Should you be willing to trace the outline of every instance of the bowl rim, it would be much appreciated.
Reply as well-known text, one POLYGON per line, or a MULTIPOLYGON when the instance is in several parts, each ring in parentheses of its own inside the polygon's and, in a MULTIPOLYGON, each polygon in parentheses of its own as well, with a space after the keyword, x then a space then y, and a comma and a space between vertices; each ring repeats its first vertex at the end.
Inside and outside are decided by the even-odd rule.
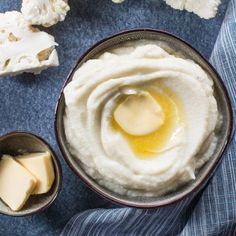
POLYGON ((58 157, 53 149, 49 143, 44 139, 40 136, 32 132, 26 131, 16 130, 18 131, 12 131, 4 134, 0 136, 0 143, 3 139, 16 135, 28 135, 37 139, 43 143, 50 151, 50 153, 54 156, 52 157, 53 161, 53 164, 57 166, 57 170, 54 172, 57 172, 58 180, 58 184, 55 190, 55 192, 47 203, 47 204, 42 205, 39 209, 31 211, 27 213, 21 213, 21 211, 17 211, 16 213, 18 213, 16 215, 14 214, 7 213, 0 210, 0 214, 13 217, 18 217, 31 216, 31 215, 39 213, 45 210, 52 205, 52 204, 56 199, 61 190, 62 186, 62 179, 63 177, 62 172, 62 168, 58 157))
POLYGON ((214 173, 223 158, 223 155, 229 145, 230 141, 233 136, 233 114, 231 101, 228 92, 220 75, 207 59, 196 49, 182 38, 175 35, 166 31, 156 29, 148 28, 136 28, 134 29, 121 31, 117 33, 104 38, 94 44, 81 55, 69 73, 64 83, 57 101, 55 109, 54 124, 54 130, 57 142, 63 158, 67 164, 72 170, 88 187, 99 195, 108 200, 116 204, 123 206, 136 208, 143 209, 151 209, 164 207, 178 202, 184 199, 189 196, 195 192, 199 192, 207 183, 214 173), (64 97, 63 92, 66 85, 68 84, 81 61, 93 50, 101 44, 111 39, 124 35, 132 33, 141 33, 146 32, 162 34, 168 37, 171 37, 179 41, 184 44, 191 49, 194 53, 198 55, 201 59, 212 71, 215 75, 222 89, 225 99, 229 113, 229 128, 226 135, 225 142, 223 143, 218 155, 215 160, 213 164, 207 173, 201 181, 192 189, 186 190, 185 193, 180 196, 175 196, 168 200, 161 200, 160 202, 146 203, 133 203, 132 201, 119 199, 116 197, 99 189, 95 186, 87 181, 77 169, 73 165, 70 161, 70 159, 64 151, 59 137, 60 132, 57 127, 58 119, 59 108, 63 101, 64 97))

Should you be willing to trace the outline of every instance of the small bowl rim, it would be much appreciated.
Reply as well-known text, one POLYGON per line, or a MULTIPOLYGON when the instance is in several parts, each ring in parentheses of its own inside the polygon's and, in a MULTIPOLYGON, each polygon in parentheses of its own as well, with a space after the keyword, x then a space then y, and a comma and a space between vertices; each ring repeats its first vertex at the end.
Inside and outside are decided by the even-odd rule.
POLYGON ((56 189, 55 193, 53 194, 51 199, 44 205, 38 209, 36 210, 31 211, 27 213, 21 213, 21 211, 17 211, 16 213, 18 213, 16 215, 4 212, 0 210, 0 214, 3 215, 14 217, 20 217, 29 216, 42 212, 51 206, 58 196, 61 190, 62 186, 62 179, 63 177, 62 172, 62 168, 58 157, 53 149, 49 143, 44 139, 40 136, 32 132, 26 131, 22 131, 18 130, 16 131, 12 131, 4 134, 0 136, 0 142, 4 139, 9 137, 13 135, 28 135, 33 137, 37 139, 43 143, 50 151, 54 158, 53 159, 53 163, 55 160, 58 170, 57 169, 58 181, 58 186, 56 189))
MULTIPOLYGON (((223 80, 219 74, 216 70, 206 58, 196 49, 190 44, 180 37, 172 33, 167 32, 167 31, 149 28, 136 28, 134 29, 121 31, 117 33, 111 35, 100 40, 87 49, 79 58, 75 64, 70 71, 64 83, 62 88, 58 99, 56 104, 54 118, 54 129, 56 140, 63 158, 67 164, 71 169, 91 190, 95 192, 102 197, 114 203, 122 206, 131 207, 139 209, 152 209, 164 207, 168 206, 181 201, 189 196, 195 192, 198 192, 206 186, 210 178, 214 175, 217 168, 223 159, 223 155, 229 145, 233 135, 234 126, 232 104, 227 90, 223 80), (70 159, 64 151, 61 143, 60 142, 59 134, 60 132, 57 127, 58 119, 59 108, 63 101, 64 97, 63 93, 64 89, 71 79, 74 73, 78 68, 78 66, 83 59, 93 50, 101 44, 109 40, 126 34, 133 33, 139 33, 141 32, 147 32, 163 34, 168 37, 171 37, 179 41, 184 44, 191 49, 194 53, 198 55, 201 59, 212 71, 215 75, 223 91, 229 113, 229 128, 224 142, 213 164, 207 173, 204 177, 193 189, 187 190, 181 196, 177 196, 171 197, 174 199, 161 200, 162 203, 157 202, 149 203, 133 203, 132 200, 125 200, 119 199, 108 193, 104 191, 99 189, 95 186, 87 181, 82 175, 74 166, 71 162, 70 159)), ((87 173, 84 171, 85 175, 87 173)))

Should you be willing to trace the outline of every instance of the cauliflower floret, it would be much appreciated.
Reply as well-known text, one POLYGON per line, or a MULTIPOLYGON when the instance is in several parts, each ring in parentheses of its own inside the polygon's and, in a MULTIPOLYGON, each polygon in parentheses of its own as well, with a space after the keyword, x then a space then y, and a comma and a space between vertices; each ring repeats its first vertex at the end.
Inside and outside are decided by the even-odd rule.
POLYGON ((0 76, 7 75, 12 75, 19 74, 25 72, 30 72, 36 74, 49 67, 59 65, 57 53, 55 47, 57 44, 54 39, 54 37, 33 27, 26 21, 21 13, 16 11, 10 11, 12 12, 0 13, 0 76))
MULTIPOLYGON (((215 17, 216 13, 217 13, 218 7, 221 2, 221 0, 164 0, 167 4, 171 6, 172 8, 182 10, 186 10, 190 12, 192 12, 198 15, 202 18, 209 19, 215 17)), ((120 3, 124 1, 125 0, 111 0, 116 3, 120 3)))
POLYGON ((29 22, 30 24, 35 25, 42 25, 46 27, 49 27, 55 24, 60 21, 63 21, 65 18, 67 13, 70 9, 69 5, 67 0, 23 0, 22 5, 21 11, 24 16, 29 22))
POLYGON ((111 0, 115 3, 121 3, 125 0, 111 0))
POLYGON ((190 12, 192 12, 198 15, 203 18, 208 19, 215 17, 216 13, 217 13, 218 7, 221 2, 220 0, 164 0, 167 4, 176 9, 183 10, 185 9, 186 10, 190 12))

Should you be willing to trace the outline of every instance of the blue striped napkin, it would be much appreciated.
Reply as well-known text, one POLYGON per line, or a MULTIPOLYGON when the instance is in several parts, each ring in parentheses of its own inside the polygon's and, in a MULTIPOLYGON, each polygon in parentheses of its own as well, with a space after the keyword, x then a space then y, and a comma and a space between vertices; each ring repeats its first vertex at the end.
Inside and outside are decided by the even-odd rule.
MULTIPOLYGON (((234 137, 230 148, 226 154, 220 167, 208 186, 205 190, 196 196, 192 196, 174 205, 160 209, 150 210, 145 210, 126 208, 89 210, 74 216, 66 226, 60 236, 97 236, 124 235, 133 236, 137 235, 144 236, 159 235, 200 236, 204 235, 211 236, 221 235, 225 236, 236 235, 236 141, 234 137)), ((236 102, 236 0, 232 0, 229 7, 210 60, 224 80, 230 94, 235 116, 236 102)))

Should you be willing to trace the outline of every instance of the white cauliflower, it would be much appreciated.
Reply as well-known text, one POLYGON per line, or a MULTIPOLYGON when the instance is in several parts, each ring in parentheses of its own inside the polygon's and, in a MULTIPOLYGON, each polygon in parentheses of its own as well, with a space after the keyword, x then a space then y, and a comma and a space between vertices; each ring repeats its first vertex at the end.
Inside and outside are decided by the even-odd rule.
POLYGON ((121 3, 125 0, 111 0, 115 3, 121 3))
POLYGON ((219 0, 164 0, 167 4, 176 9, 183 10, 185 9, 186 10, 190 12, 192 12, 198 15, 203 18, 208 19, 215 17, 216 13, 217 13, 218 7, 221 1, 219 0))
MULTIPOLYGON (((215 17, 216 13, 217 13, 218 7, 221 2, 221 0, 164 0, 167 4, 171 6, 172 8, 182 10, 186 10, 190 12, 192 12, 198 15, 202 18, 209 19, 215 17)), ((120 3, 124 1, 125 0, 111 0, 116 3, 120 3)))
POLYGON ((67 13, 70 9, 69 5, 68 4, 68 0, 23 0, 22 5, 21 11, 24 16, 29 22, 30 24, 35 25, 42 25, 46 27, 49 27, 55 24, 60 21, 63 21, 65 18, 67 13))
POLYGON ((54 41, 54 37, 33 27, 26 21, 21 13, 16 11, 10 11, 12 12, 0 13, 0 76, 7 75, 12 75, 19 74, 25 72, 30 72, 36 74, 49 67, 59 65, 57 53, 54 47, 58 44, 54 41))

